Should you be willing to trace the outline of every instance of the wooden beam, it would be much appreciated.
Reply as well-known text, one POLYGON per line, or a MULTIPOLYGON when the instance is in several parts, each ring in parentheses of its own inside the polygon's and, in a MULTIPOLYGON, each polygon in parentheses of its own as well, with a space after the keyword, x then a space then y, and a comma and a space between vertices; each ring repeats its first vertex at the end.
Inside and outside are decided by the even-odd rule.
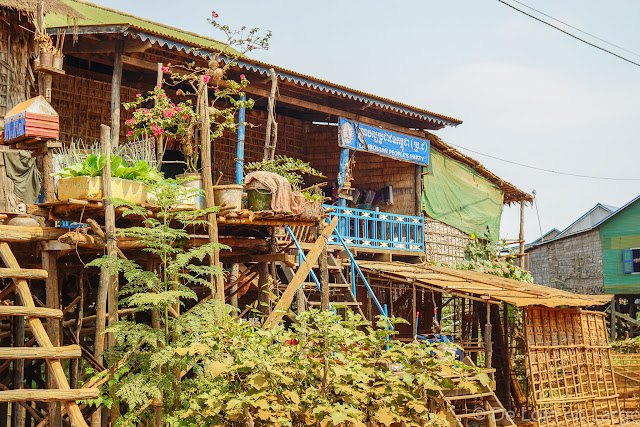
POLYGON ((38 401, 45 402, 54 402, 61 401, 70 403, 77 400, 98 399, 100 392, 98 388, 88 388, 84 389, 55 390, 53 389, 46 390, 34 389, 10 390, 6 390, 0 391, 0 402, 38 401))
POLYGON ((30 317, 51 318, 62 319, 63 315, 62 310, 49 308, 37 307, 13 306, 8 306, 0 305, 0 316, 26 316, 30 317))
POLYGON ((0 359, 10 359, 14 360, 21 359, 64 359, 77 358, 81 357, 81 348, 77 345, 68 345, 66 346, 49 348, 35 347, 0 347, 0 359))
MULTIPOLYGON (((60 288, 58 278, 57 253, 49 251, 41 251, 42 266, 49 274, 45 283, 47 308, 54 309, 61 309, 60 294, 60 288)), ((62 329, 60 319, 52 318, 48 318, 46 322, 46 328, 54 348, 62 345, 62 329)), ((51 427, 62 427, 61 405, 55 401, 47 404, 51 420, 51 427)), ((56 388, 56 380, 53 374, 51 366, 47 364, 45 368, 45 377, 47 388, 52 389, 56 388)))
MULTIPOLYGON (((123 43, 123 40, 114 40, 88 41, 80 40, 74 45, 70 44, 64 48, 64 55, 70 55, 84 53, 107 53, 111 54, 115 52, 119 43, 123 43)), ((147 41, 143 42, 138 40, 128 39, 124 41, 123 52, 128 53, 137 53, 144 52, 152 46, 151 42, 147 41)))
MULTIPOLYGON (((60 361, 56 359, 52 359, 47 363, 50 367, 57 386, 59 390, 38 390, 43 393, 43 391, 56 393, 65 392, 71 392, 66 376, 65 372, 60 361)), ((66 400, 71 400, 65 403, 71 422, 74 427, 88 427, 78 406, 74 400, 78 399, 97 398, 99 394, 99 390, 95 389, 94 393, 95 397, 74 397, 66 400)), ((40 319, 32 317, 27 317, 27 323, 38 343, 42 347, 50 348, 54 347, 40 319)), ((14 279, 15 287, 17 293, 20 297, 23 305, 29 307, 35 307, 35 305, 28 282, 23 279, 14 279)), ((0 242, 0 256, 3 260, 6 266, 10 268, 21 268, 10 248, 7 242, 0 242)), ((0 402, 5 401, 11 396, 15 397, 18 395, 12 394, 6 395, 6 391, 0 391, 0 402), (5 393, 4 397, 1 393, 5 393)), ((17 390, 10 392, 14 394, 17 390)), ((35 400, 31 398, 29 400, 35 400)))
POLYGON ((18 269, 4 268, 0 268, 0 278, 17 278, 37 280, 43 280, 47 279, 48 275, 47 270, 41 269, 18 269))
POLYGON ((283 293, 281 297, 273 311, 265 321, 264 327, 268 329, 274 327, 288 310, 298 289, 306 279, 313 264, 315 264, 326 245, 329 237, 332 234, 338 223, 338 216, 334 217, 329 226, 325 227, 321 234, 318 237, 315 243, 307 256, 306 262, 303 262, 283 293))
POLYGON ((0 240, 6 242, 30 242, 36 240, 55 240, 67 232, 67 230, 53 227, 28 227, 22 226, 0 225, 0 240))

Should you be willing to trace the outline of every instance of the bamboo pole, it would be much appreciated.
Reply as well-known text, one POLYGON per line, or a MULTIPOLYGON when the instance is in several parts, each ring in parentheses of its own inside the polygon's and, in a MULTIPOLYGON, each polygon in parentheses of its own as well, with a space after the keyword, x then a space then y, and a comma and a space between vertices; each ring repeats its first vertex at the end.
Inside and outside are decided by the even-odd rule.
POLYGON ((525 206, 525 201, 520 201, 520 219, 519 242, 519 265, 521 269, 525 269, 525 255, 524 257, 525 251, 524 228, 525 206))
POLYGON ((20 305, 8 306, 0 305, 0 316, 21 316, 38 317, 60 319, 64 316, 62 310, 49 308, 35 307, 34 308, 21 306, 20 305))
MULTIPOLYGON (((25 319, 21 316, 17 316, 13 318, 13 348, 18 348, 18 349, 24 345, 25 335, 25 319)), ((13 360, 13 386, 15 390, 24 388, 24 360, 13 360)), ((17 405, 12 405, 11 414, 11 426, 20 427, 24 426, 24 420, 22 408, 17 405)), ((20 295, 16 294, 16 303, 20 303, 20 295)))
MULTIPOLYGON (((211 143, 210 120, 208 112, 209 103, 208 98, 208 88, 204 81, 203 75, 199 78, 200 100, 200 110, 202 118, 201 127, 201 135, 202 139, 201 150, 202 176, 203 186, 205 193, 205 207, 210 208, 215 206, 213 194, 212 165, 211 151, 212 151, 211 143)), ((209 243, 219 243, 218 234, 217 215, 214 213, 208 214, 208 220, 210 224, 208 228, 209 236, 209 243)), ((224 302, 224 284, 222 275, 215 275, 212 279, 215 284, 215 298, 224 302)), ((211 265, 220 268, 219 251, 216 247, 213 256, 210 260, 211 265)))
MULTIPOLYGON (((321 311, 329 310, 330 302, 330 298, 328 262, 327 259, 328 257, 327 246, 323 244, 318 261, 320 273, 321 297, 321 311)), ((324 225, 324 221, 321 221, 318 228, 318 233, 322 229, 324 225)))
MULTIPOLYGON (((48 276, 46 280, 46 305, 48 309, 55 310, 60 310, 60 292, 57 263, 57 252, 53 251, 42 251, 42 268, 48 272, 48 276)), ((60 319, 51 317, 47 319, 47 331, 54 347, 62 346, 62 339, 60 319)), ((52 402, 47 405, 51 420, 51 427, 62 427, 61 407, 60 403, 52 402)), ((48 365, 45 370, 46 372, 46 384, 49 389, 55 388, 56 383, 50 368, 48 365)))
POLYGON ((68 359, 81 357, 81 348, 77 345, 69 345, 67 346, 49 348, 35 347, 0 347, 0 359, 24 360, 25 359, 68 359))

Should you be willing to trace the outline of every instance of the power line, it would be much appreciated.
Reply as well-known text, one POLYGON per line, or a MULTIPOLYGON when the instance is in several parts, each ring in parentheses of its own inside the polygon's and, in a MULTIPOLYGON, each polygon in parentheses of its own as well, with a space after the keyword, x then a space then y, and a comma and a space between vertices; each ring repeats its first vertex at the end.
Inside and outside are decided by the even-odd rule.
POLYGON ((588 32, 582 30, 568 23, 553 17, 520 1, 516 0, 512 0, 512 1, 528 8, 538 13, 551 19, 575 30, 581 33, 608 44, 619 49, 632 54, 636 56, 640 57, 640 54, 608 41, 588 32))
POLYGON ((530 14, 508 3, 503 0, 496 0, 501 3, 529 17, 547 25, 565 34, 586 44, 603 51, 618 58, 637 66, 640 66, 640 64, 604 48, 581 38, 552 24, 548 22, 530 14))
POLYGON ((475 154, 480 155, 504 162, 527 168, 545 172, 552 173, 569 176, 584 178, 597 179, 602 180, 625 181, 640 181, 640 178, 619 178, 605 177, 585 175, 579 174, 546 169, 517 162, 505 159, 500 158, 495 156, 483 153, 458 145, 447 142, 447 144, 456 147, 466 150, 475 154))

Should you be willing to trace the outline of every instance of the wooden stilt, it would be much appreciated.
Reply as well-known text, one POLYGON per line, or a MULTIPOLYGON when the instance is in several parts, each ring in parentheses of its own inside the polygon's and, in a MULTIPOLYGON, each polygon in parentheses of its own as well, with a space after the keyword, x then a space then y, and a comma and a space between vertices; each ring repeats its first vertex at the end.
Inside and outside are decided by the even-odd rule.
POLYGON ((526 202, 522 201, 520 203, 520 219, 519 242, 519 264, 520 268, 525 269, 525 255, 524 257, 525 249, 524 223, 525 203, 526 202))
MULTIPOLYGON (((25 319, 21 316, 15 316, 13 319, 13 348, 18 348, 24 346, 25 334, 25 319)), ((24 388, 24 360, 13 360, 13 389, 18 390, 24 388)), ((11 424, 12 427, 22 427, 24 424, 23 408, 18 405, 12 405, 11 424)), ((15 304, 21 304, 20 296, 16 294, 15 304)))
MULTIPOLYGON (((238 308, 238 297, 237 295, 238 287, 237 283, 232 286, 230 290, 232 294, 230 301, 230 305, 234 307, 234 308, 238 308)), ((232 263, 231 270, 229 279, 230 283, 237 281, 239 274, 239 263, 232 263)))
MULTIPOLYGON (((321 250, 318 262, 320 273, 321 297, 321 310, 329 310, 330 302, 329 274, 328 267, 328 256, 327 247, 328 246, 324 245, 321 250)), ((322 228, 324 228, 324 224, 325 223, 321 222, 318 228, 317 234, 321 233, 322 228)))
MULTIPOLYGON (((60 290, 58 277, 57 258, 57 252, 53 251, 42 251, 42 268, 48 272, 48 276, 46 280, 46 301, 47 309, 52 310, 60 310, 60 290)), ((54 347, 58 347, 62 345, 62 334, 60 318, 47 318, 47 331, 54 347)), ((53 402, 48 404, 48 412, 50 416, 50 423, 52 427, 59 427, 62 425, 61 406, 59 402, 53 402)), ((48 389, 56 388, 56 383, 52 375, 51 369, 48 365, 46 368, 46 383, 48 389)))
POLYGON ((259 303, 258 309, 263 315, 267 316, 271 314, 270 305, 270 300, 271 290, 269 285, 268 274, 268 264, 265 262, 259 262, 258 265, 258 293, 259 291, 258 299, 259 303))

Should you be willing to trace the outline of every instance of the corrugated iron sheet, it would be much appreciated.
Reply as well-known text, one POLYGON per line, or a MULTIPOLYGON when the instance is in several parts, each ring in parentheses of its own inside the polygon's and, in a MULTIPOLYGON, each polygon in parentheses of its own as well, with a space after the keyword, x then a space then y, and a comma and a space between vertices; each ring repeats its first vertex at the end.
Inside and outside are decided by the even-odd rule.
POLYGON ((603 305, 611 301, 611 295, 586 295, 573 293, 540 285, 526 283, 474 271, 454 269, 427 264, 411 264, 396 262, 358 261, 358 265, 363 272, 367 272, 373 276, 378 275, 386 278, 420 285, 446 293, 467 294, 492 302, 504 302, 518 307, 533 306, 558 307, 564 306, 573 307, 585 307, 603 305))

